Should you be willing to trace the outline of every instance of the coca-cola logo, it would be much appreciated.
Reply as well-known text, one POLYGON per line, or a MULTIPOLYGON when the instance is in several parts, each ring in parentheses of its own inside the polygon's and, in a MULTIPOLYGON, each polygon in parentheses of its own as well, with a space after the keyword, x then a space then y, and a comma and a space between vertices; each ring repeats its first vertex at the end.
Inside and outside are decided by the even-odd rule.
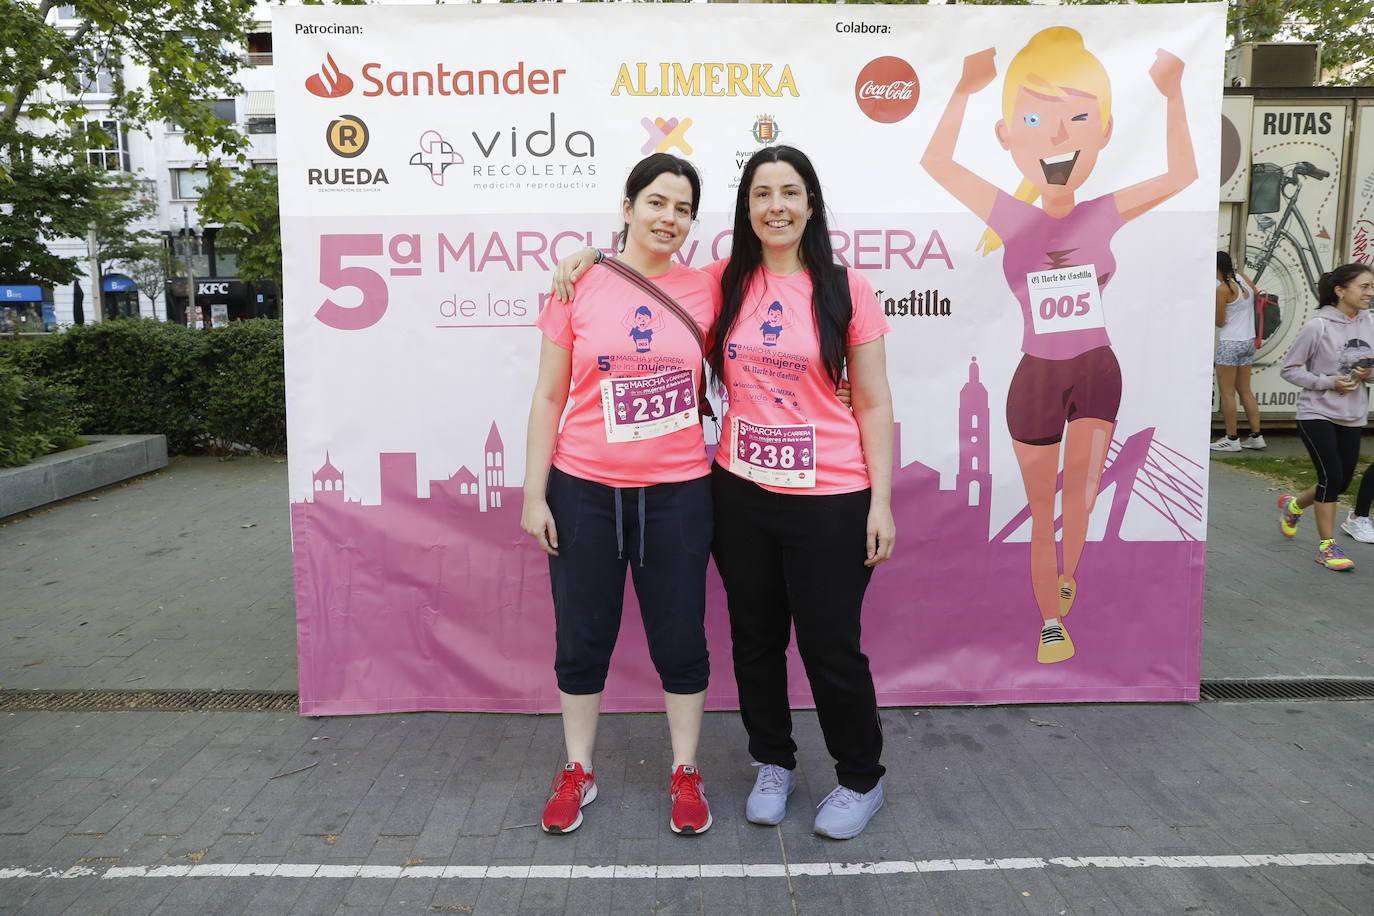
POLYGON ((914 109, 919 99, 920 88, 916 73, 909 63, 899 57, 885 56, 871 60, 860 72, 855 82, 855 95, 858 106, 870 119, 882 123, 894 123, 907 117, 914 109))
POLYGON ((325 98, 337 98, 348 94, 352 89, 354 84, 352 79, 341 71, 331 55, 327 54, 325 61, 319 72, 308 77, 305 83, 307 90, 317 96, 325 98))

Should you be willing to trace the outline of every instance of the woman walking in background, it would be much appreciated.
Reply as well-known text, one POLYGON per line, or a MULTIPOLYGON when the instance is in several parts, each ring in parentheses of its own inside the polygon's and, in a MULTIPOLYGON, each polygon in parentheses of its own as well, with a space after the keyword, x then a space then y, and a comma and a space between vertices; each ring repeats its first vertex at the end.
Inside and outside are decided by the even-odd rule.
POLYGON ((1216 267, 1215 322, 1219 330, 1215 358, 1219 402, 1226 434, 1211 445, 1212 451, 1237 452, 1243 449, 1264 449, 1266 444, 1261 433, 1258 403, 1251 389, 1251 369, 1256 350, 1255 305, 1256 290, 1249 278, 1236 272, 1229 253, 1218 250, 1216 267), (1238 397, 1244 409, 1251 434, 1243 441, 1238 438, 1236 401, 1238 397))
POLYGON ((1368 264, 1354 263, 1341 266, 1323 275, 1318 284, 1319 311, 1300 330, 1282 365, 1281 376, 1301 388, 1296 415, 1299 433, 1313 461, 1317 475, 1317 484, 1294 496, 1286 494, 1279 498, 1280 526, 1283 535, 1293 538, 1305 509, 1315 504, 1319 541, 1315 559, 1330 570, 1353 570, 1354 564, 1333 541, 1337 500, 1350 484, 1358 460, 1360 443, 1368 412, 1368 390, 1366 382, 1374 365, 1374 319, 1368 310, 1374 291, 1374 274, 1368 264))

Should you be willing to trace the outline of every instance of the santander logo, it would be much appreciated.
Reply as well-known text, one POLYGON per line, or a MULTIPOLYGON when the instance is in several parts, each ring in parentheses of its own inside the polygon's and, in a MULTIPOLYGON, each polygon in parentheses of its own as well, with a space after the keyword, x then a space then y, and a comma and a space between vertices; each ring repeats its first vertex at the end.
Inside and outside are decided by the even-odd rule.
POLYGON ((352 79, 341 71, 331 55, 327 54, 319 73, 313 74, 305 80, 305 86, 309 92, 317 96, 325 98, 337 98, 348 94, 352 89, 354 84, 352 79))
POLYGON ((885 56, 870 61, 860 72, 855 83, 855 95, 858 106, 870 119, 882 123, 894 123, 907 117, 914 109, 919 99, 919 83, 916 73, 909 63, 899 57, 885 56))

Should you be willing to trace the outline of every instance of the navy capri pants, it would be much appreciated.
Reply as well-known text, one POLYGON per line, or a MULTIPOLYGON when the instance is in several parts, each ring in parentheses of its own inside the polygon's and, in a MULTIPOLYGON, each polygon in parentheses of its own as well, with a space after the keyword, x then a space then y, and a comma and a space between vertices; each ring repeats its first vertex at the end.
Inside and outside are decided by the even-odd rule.
POLYGON ((616 488, 572 476, 554 467, 550 472, 546 498, 556 525, 559 555, 549 557, 557 635, 555 670, 560 691, 582 696, 602 692, 620 626, 628 564, 640 608, 650 654, 665 692, 685 695, 705 691, 710 675, 704 626, 706 569, 712 538, 712 500, 709 476, 682 482, 657 484, 641 488, 616 488))

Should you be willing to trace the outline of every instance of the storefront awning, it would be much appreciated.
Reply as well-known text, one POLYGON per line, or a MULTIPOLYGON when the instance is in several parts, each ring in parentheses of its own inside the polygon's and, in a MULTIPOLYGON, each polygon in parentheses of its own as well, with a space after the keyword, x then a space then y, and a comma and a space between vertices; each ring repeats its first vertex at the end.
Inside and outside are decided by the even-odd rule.
POLYGON ((0 284, 0 303, 9 302, 51 302, 53 298, 51 289, 35 285, 0 284))

